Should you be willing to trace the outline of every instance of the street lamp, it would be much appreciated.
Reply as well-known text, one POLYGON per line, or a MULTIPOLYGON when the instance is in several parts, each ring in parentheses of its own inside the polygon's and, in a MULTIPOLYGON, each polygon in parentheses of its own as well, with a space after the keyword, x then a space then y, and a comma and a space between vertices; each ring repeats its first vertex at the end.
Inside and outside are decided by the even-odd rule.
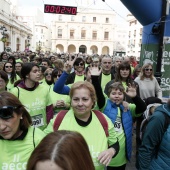
POLYGON ((2 30, 2 33, 1 31, 2 36, 1 41, 3 42, 4 46, 4 50, 5 52, 5 47, 6 37, 7 39, 6 34, 7 30, 5 26, 3 25, 4 26, 0 26, 0 30, 2 30))
POLYGON ((41 41, 39 41, 38 44, 39 49, 39 53, 40 55, 41 45, 41 41))

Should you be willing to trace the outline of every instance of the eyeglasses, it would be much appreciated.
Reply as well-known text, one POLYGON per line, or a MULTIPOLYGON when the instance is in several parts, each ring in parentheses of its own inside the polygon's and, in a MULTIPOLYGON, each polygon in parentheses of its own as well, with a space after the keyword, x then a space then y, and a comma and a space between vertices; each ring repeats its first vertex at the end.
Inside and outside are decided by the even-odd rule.
POLYGON ((52 76, 55 78, 62 76, 61 75, 61 74, 57 75, 52 76))
POLYGON ((8 106, 2 106, 4 107, 0 107, 0 118, 4 119, 8 119, 13 117, 13 111, 18 107, 8 106))
POLYGON ((5 66, 5 68, 12 68, 12 66, 5 66))
POLYGON ((84 64, 82 63, 75 63, 76 66, 84 66, 84 64))
POLYGON ((49 75, 50 76, 53 74, 51 73, 46 73, 43 75, 48 76, 49 75))
POLYGON ((145 68, 145 71, 152 71, 152 69, 145 68))

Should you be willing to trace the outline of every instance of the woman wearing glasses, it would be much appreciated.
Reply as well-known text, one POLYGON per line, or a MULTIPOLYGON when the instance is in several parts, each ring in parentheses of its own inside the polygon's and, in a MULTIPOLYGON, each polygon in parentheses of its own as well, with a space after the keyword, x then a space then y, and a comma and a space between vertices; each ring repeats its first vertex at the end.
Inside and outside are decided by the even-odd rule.
POLYGON ((140 75, 135 79, 135 82, 137 82, 139 86, 140 96, 143 99, 147 99, 149 97, 157 97, 161 99, 162 99, 162 91, 156 79, 153 74, 154 74, 153 67, 154 66, 150 63, 146 63, 148 64, 143 65, 143 67, 142 67, 140 75))
POLYGON ((73 72, 68 76, 66 81, 66 85, 75 83, 76 82, 80 81, 84 81, 85 77, 84 78, 85 68, 85 61, 81 58, 79 57, 75 59, 73 64, 74 70, 74 72, 73 72))
POLYGON ((45 70, 44 75, 45 81, 42 81, 43 86, 44 85, 47 85, 48 87, 53 84, 52 75, 52 73, 53 69, 51 68, 49 68, 45 70))
POLYGON ((14 89, 14 83, 21 78, 16 74, 15 70, 15 66, 11 63, 10 62, 6 62, 4 65, 3 70, 7 73, 9 81, 7 85, 7 90, 10 91, 13 87, 14 89))
POLYGON ((8 92, 1 92, 0 95, 0 154, 0 169, 22 169, 22 170, 26 169, 27 162, 31 154, 34 149, 39 143, 45 135, 44 134, 41 130, 31 127, 31 118, 29 114, 25 108, 19 100, 12 94, 8 92))

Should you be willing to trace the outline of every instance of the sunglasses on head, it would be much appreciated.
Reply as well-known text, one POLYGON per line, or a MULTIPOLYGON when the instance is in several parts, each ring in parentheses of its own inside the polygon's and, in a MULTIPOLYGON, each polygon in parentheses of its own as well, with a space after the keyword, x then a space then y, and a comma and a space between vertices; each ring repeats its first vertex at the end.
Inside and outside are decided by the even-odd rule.
POLYGON ((152 71, 152 69, 145 68, 145 71, 152 71))
POLYGON ((84 64, 82 63, 75 63, 76 66, 84 66, 84 64))
POLYGON ((47 76, 50 75, 51 77, 52 73, 46 73, 43 75, 47 76))
POLYGON ((12 68, 12 66, 5 66, 5 68, 12 68))
POLYGON ((13 111, 18 107, 8 106, 2 106, 4 107, 0 107, 0 118, 4 119, 8 119, 13 117, 13 111))

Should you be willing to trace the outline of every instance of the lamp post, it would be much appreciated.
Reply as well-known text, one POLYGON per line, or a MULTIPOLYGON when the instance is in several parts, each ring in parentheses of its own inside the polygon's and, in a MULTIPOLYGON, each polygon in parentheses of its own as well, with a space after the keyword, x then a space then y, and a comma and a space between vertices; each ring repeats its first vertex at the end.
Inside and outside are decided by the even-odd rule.
POLYGON ((2 30, 1 34, 2 34, 1 42, 2 41, 4 45, 4 50, 5 52, 5 47, 6 37, 7 39, 6 34, 7 30, 5 26, 4 25, 0 27, 0 30, 2 30))
POLYGON ((41 45, 41 41, 39 41, 38 44, 39 49, 39 53, 40 55, 41 45))

